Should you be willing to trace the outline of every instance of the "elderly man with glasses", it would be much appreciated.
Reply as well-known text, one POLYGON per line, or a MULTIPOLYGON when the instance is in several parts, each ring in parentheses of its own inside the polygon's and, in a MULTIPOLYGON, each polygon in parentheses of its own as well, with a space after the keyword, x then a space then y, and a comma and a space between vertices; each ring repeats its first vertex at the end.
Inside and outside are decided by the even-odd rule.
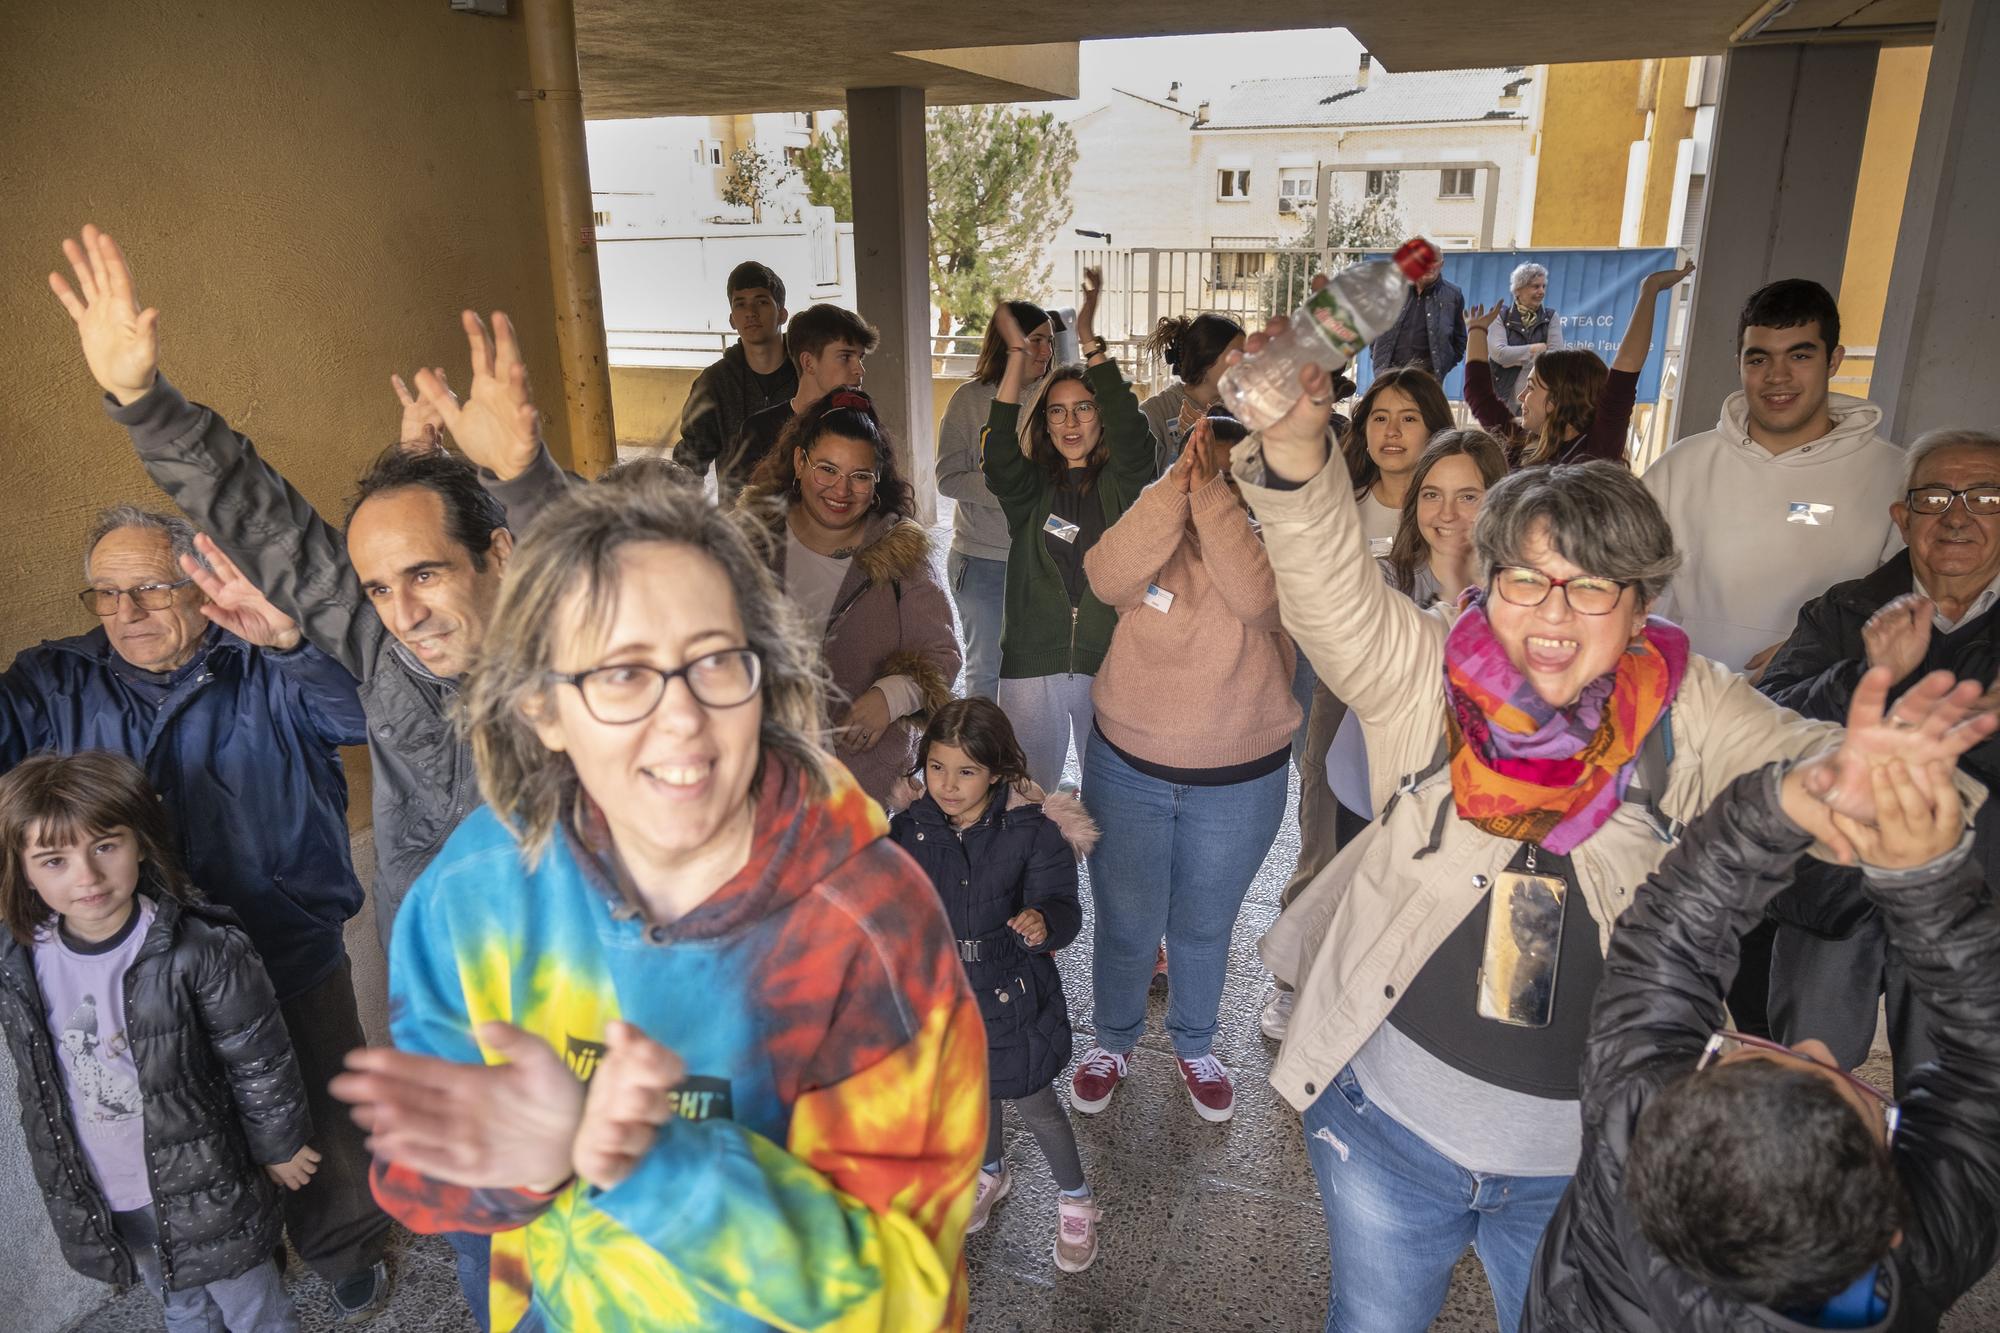
POLYGON ((344 925, 364 903, 350 854, 346 782, 338 747, 365 742, 365 720, 354 678, 256 590, 217 547, 182 518, 121 504, 101 513, 86 539, 81 607, 100 622, 91 632, 25 649, 0 680, 0 772, 38 751, 112 750, 140 764, 174 818, 183 863, 202 892, 235 912, 265 965, 308 1085, 319 1168, 312 1182, 285 1197, 288 1226, 298 1250, 337 1287, 348 1282, 340 1310, 365 1308, 386 1287, 379 1264, 389 1225, 367 1188, 368 1155, 357 1127, 324 1090, 349 1049, 364 1043, 344 943, 344 925))
MULTIPOLYGON (((1816 720, 1843 718, 1857 681, 1870 666, 1888 666, 1898 694, 1934 669, 1990 683, 2000 662, 2000 512, 2000 434, 1944 429, 1921 437, 1908 451, 1901 497, 1888 510, 1907 547, 1864 578, 1838 583, 1800 611, 1796 628, 1766 670, 1758 687, 1773 700, 1816 720)), ((1769 1010, 1772 1034, 1787 1042, 1808 1034, 1825 1039, 1845 1068, 1857 1067, 1867 1054, 1877 1027, 1878 1001, 1885 999, 1897 1090, 1906 1088, 1911 1071, 1936 1052, 1928 1016, 1902 959, 1887 946, 1883 921, 1862 893, 1858 871, 1806 864, 1795 887, 1772 905, 1779 927, 1772 954, 1769 1010)), ((2000 779, 2000 742, 1989 740, 1962 755, 1960 769, 1991 787, 2000 779)), ((1978 855, 1990 883, 2000 866, 2000 830, 1984 810, 1978 822, 1978 855)))

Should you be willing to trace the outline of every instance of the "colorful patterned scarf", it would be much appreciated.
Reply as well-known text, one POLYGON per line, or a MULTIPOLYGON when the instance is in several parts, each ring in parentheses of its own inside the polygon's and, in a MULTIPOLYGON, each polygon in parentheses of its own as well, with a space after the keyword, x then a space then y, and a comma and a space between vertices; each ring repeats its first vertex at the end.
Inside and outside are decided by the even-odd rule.
POLYGON ((1640 643, 1622 654, 1614 671, 1587 684, 1576 704, 1559 709, 1545 702, 1510 662, 1487 617, 1483 594, 1475 594, 1457 619, 1446 641, 1445 664, 1451 778, 1459 816, 1495 836, 1543 845, 1551 853, 1566 854, 1607 822, 1623 798, 1641 745, 1677 695, 1689 656, 1689 637, 1671 622, 1649 617, 1640 643))

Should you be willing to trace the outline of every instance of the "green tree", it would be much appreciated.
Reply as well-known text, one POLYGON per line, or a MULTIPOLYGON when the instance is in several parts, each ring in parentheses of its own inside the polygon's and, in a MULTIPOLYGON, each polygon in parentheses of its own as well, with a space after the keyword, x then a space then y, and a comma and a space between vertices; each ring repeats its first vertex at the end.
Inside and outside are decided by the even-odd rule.
POLYGON ((853 221, 852 190, 848 171, 849 145, 846 121, 842 117, 827 131, 818 136, 804 152, 800 168, 805 181, 808 200, 812 205, 833 208, 836 222, 849 223, 853 221))
MULTIPOLYGON (((940 312, 938 333, 981 332, 997 298, 1039 295, 1050 281, 1047 247, 1070 217, 1068 195, 1078 151, 1072 131, 1052 114, 1004 106, 950 106, 927 112, 931 287, 940 312)), ((807 149, 802 166, 810 202, 832 208, 838 221, 853 220, 849 138, 844 119, 807 149)))
POLYGON ((1265 316, 1288 311, 1305 302, 1312 277, 1328 268, 1328 254, 1335 256, 1332 267, 1341 267, 1355 251, 1392 249, 1406 238, 1404 222, 1394 191, 1368 195, 1356 203, 1336 196, 1328 201, 1327 252, 1312 249, 1313 223, 1310 219, 1284 241, 1263 279, 1262 305, 1265 316))
POLYGON ((761 222, 764 209, 777 202, 777 191, 794 171, 780 156, 763 149, 745 146, 734 151, 729 158, 730 169, 721 191, 723 201, 731 205, 751 208, 754 217, 761 222))

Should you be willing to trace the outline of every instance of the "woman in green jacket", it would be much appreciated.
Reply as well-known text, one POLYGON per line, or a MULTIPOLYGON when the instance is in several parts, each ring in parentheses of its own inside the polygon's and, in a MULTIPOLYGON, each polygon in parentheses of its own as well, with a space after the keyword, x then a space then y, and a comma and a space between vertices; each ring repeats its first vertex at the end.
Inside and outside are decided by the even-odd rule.
POLYGON ((1072 734, 1080 755, 1092 726, 1091 687, 1116 622, 1116 613, 1090 593, 1082 557, 1154 477, 1154 457, 1150 432, 1133 393, 1095 333, 1094 318, 1102 286, 1101 270, 1087 269, 1076 329, 1088 367, 1066 366, 1052 375, 1033 409, 1026 456, 1014 443, 1029 371, 1029 350, 1016 320, 1003 303, 993 315, 1008 348, 1008 363, 991 409, 982 448, 982 466, 989 488, 1005 513, 1010 533, 997 701, 1015 728, 1035 783, 1052 791, 1062 776, 1072 734))

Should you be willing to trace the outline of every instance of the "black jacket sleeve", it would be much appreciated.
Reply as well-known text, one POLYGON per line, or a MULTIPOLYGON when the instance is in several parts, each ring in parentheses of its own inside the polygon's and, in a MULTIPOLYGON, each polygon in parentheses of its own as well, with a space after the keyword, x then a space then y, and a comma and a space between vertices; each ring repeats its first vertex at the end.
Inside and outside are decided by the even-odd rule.
POLYGON ((725 445, 722 415, 716 392, 716 381, 722 373, 720 362, 703 370, 696 380, 683 407, 681 436, 671 452, 674 460, 693 471, 699 479, 722 454, 725 445))
POLYGON ((1824 595, 1804 604, 1793 631, 1766 668, 1757 688, 1771 700, 1812 720, 1845 722, 1855 687, 1867 666, 1864 651, 1843 632, 1844 615, 1829 596, 1824 595))
POLYGON ((1890 883, 1871 871, 1867 887, 1885 922, 1890 947, 1899 954, 1932 1019, 1930 1032, 1939 1056, 1913 1074, 1894 1148, 1895 1163, 1910 1203, 1903 1248, 1905 1261, 1940 1309, 1948 1306, 1991 1268, 2000 1249, 2000 908, 1984 890, 1978 857, 1966 856, 1938 872, 1911 871, 1890 883))
POLYGON ((1080 933, 1081 921, 1076 854, 1055 823, 1045 818, 1040 824, 1028 867, 1022 906, 1040 911, 1045 921, 1048 933, 1043 944, 1029 951, 1037 953, 1054 952, 1072 943, 1080 933))
POLYGON ((202 949, 195 977, 195 997, 210 1046, 226 1070, 238 1114, 255 1161, 265 1166, 288 1162, 310 1139, 311 1127, 305 1088, 288 1032, 266 972, 246 935, 233 927, 204 923, 202 949))
POLYGON ((1587 1132, 1639 1082, 1654 1089, 1693 1065, 1711 1034, 1725 1025, 1725 997, 1739 964, 1741 937, 1760 919, 1766 902, 1789 882, 1793 866, 1813 840, 1783 815, 1777 795, 1782 766, 1774 764, 1738 777, 1697 820, 1635 895, 1611 936, 1582 1073, 1582 1112, 1587 1132))

